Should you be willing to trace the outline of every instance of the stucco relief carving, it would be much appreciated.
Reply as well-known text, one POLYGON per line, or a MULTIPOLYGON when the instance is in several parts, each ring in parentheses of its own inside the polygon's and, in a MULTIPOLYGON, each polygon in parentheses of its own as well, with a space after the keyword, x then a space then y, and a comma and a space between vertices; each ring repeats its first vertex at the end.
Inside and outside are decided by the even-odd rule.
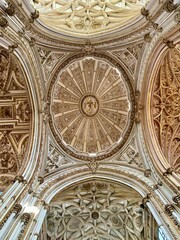
POLYGON ((118 239, 127 240, 140 240, 144 239, 144 210, 140 207, 141 197, 132 189, 123 185, 119 185, 97 181, 93 182, 89 182, 73 187, 54 197, 54 198, 50 204, 50 208, 47 214, 46 220, 47 224, 47 231, 48 239, 69 240, 67 239, 88 240, 107 240, 111 239, 114 240, 118 239))
POLYGON ((112 55, 113 54, 119 59, 123 62, 133 75, 134 74, 135 74, 136 67, 138 58, 141 52, 143 47, 143 43, 139 43, 139 44, 134 45, 125 49, 118 50, 114 51, 112 51, 112 55))
POLYGON ((139 151, 138 149, 135 135, 134 135, 125 149, 123 150, 121 154, 116 157, 112 160, 110 161, 115 162, 123 162, 131 165, 136 167, 143 168, 143 161, 139 153, 139 151))
POLYGON ((62 0, 45 0, 37 0, 35 1, 30 1, 33 6, 39 11, 40 15, 40 20, 48 26, 60 32, 64 31, 73 34, 93 34, 106 31, 111 30, 120 26, 128 22, 136 17, 140 15, 140 11, 147 1, 148 0, 126 0, 122 1, 118 0, 78 0, 74 1, 70 0, 66 1, 62 0))
POLYGON ((175 48, 168 49, 168 50, 164 58, 161 63, 159 70, 154 83, 153 91, 153 95, 151 100, 152 112, 154 127, 158 143, 168 163, 178 172, 180 172, 180 70, 179 72, 180 64, 180 48, 179 47, 175 48))
POLYGON ((110 152, 114 148, 118 147, 126 139, 127 131, 132 120, 131 115, 133 107, 127 86, 128 80, 125 73, 107 62, 103 59, 99 60, 93 57, 86 57, 80 60, 76 60, 62 70, 57 73, 53 89, 52 96, 50 125, 58 142, 68 153, 75 152, 78 158, 82 155, 82 160, 86 160, 86 158, 90 158, 110 152), (125 83, 125 77, 127 80, 125 83))
POLYGON ((62 167, 66 165, 70 165, 74 163, 73 161, 68 159, 61 153, 60 152, 54 145, 52 141, 49 142, 48 153, 47 160, 45 169, 45 173, 48 173, 52 171, 62 167))
POLYGON ((7 186, 18 172, 22 165, 27 146, 29 134, 30 124, 30 119, 31 111, 27 93, 26 85, 24 76, 20 66, 16 59, 13 55, 2 49, 0 49, 0 183, 2 187, 7 186))
POLYGON ((54 52, 47 48, 37 47, 37 51, 38 51, 42 66, 43 66, 44 74, 45 83, 47 84, 48 81, 51 73, 52 73, 52 71, 58 62, 62 60, 66 55, 68 53, 62 52, 54 52))

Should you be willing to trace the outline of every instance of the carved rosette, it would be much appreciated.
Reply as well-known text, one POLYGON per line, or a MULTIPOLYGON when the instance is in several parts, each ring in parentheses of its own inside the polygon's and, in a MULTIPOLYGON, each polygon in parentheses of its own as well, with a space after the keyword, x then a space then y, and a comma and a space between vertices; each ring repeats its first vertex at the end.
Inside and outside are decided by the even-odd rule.
POLYGON ((132 100, 133 96, 130 82, 126 74, 122 68, 115 67, 104 59, 100 60, 94 57, 85 57, 85 58, 73 61, 61 70, 57 71, 54 81, 55 83, 49 91, 49 95, 51 95, 51 110, 50 125, 56 139, 60 145, 66 152, 74 157, 85 160, 95 158, 99 160, 110 156, 119 150, 126 140, 130 132, 133 123, 134 105, 132 100))
POLYGON ((180 48, 175 48, 168 49, 166 54, 162 61, 154 82, 153 88, 153 92, 151 100, 151 108, 153 125, 156 136, 156 140, 165 157, 166 160, 169 165, 178 172, 180 172, 180 48))
POLYGON ((144 210, 139 206, 142 200, 140 195, 132 189, 123 185, 119 185, 97 181, 80 184, 72 188, 68 189, 54 197, 52 201, 46 218, 47 232, 48 239, 78 239, 76 240, 85 239, 92 240, 96 239, 100 240, 119 239, 139 240, 144 238, 144 216, 144 210))
POLYGON ((30 116, 31 110, 29 102, 27 89, 25 77, 22 70, 20 65, 14 55, 9 53, 3 49, 0 49, 0 187, 4 189, 10 184, 11 184, 14 178, 18 173, 23 163, 25 154, 27 149, 27 145, 29 136, 30 126, 30 116))

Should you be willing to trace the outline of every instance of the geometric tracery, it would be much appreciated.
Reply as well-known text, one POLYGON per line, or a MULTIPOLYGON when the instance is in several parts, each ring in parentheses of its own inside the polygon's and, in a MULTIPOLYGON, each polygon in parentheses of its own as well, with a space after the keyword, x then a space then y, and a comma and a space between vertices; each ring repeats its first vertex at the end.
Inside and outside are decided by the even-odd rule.
POLYGON ((100 181, 90 181, 68 189, 54 197, 50 204, 50 207, 46 219, 48 239, 67 240, 71 239, 82 240, 115 240, 119 239, 124 240, 140 240, 144 239, 144 211, 140 206, 141 201, 142 203, 141 197, 136 191, 126 186, 107 183, 100 181))
POLYGON ((31 1, 31 3, 40 13, 40 20, 48 26, 55 30, 62 32, 63 31, 67 33, 74 34, 81 34, 79 35, 88 34, 86 35, 101 33, 105 32, 105 31, 114 29, 127 23, 139 15, 141 9, 145 4, 148 0, 122 0, 124 1, 116 0, 78 0, 74 1, 70 0, 58 0, 54 1, 50 0, 49 1, 39 0, 31 1))
POLYGON ((158 143, 166 159, 170 166, 174 168, 178 172, 180 172, 180 48, 176 47, 177 48, 168 49, 167 53, 162 61, 155 80, 153 88, 153 96, 151 100, 151 108, 153 119, 154 127, 158 143))

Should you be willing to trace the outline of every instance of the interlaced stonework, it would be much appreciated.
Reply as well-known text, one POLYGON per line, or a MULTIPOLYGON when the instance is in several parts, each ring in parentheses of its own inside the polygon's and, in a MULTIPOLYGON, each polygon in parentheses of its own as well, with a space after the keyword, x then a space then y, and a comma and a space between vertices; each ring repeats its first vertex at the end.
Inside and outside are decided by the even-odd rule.
POLYGON ((154 126, 158 142, 163 153, 167 161, 176 171, 180 171, 180 48, 167 49, 168 50, 162 62, 155 81, 154 86, 154 91, 152 101, 152 106, 154 126))
POLYGON ((70 0, 46 0, 48 1, 40 0, 31 1, 32 5, 40 12, 40 19, 48 26, 58 31, 62 31, 74 33, 79 34, 94 34, 96 33, 114 29, 128 22, 138 16, 142 7, 143 7, 148 0, 123 0, 125 1, 117 0, 78 0, 74 1, 70 0))
POLYGON ((58 75, 53 92, 52 121, 50 123, 58 141, 63 146, 80 155, 97 157, 97 156, 109 153, 113 149, 118 150, 118 146, 128 137, 127 131, 130 127, 132 106, 129 92, 123 75, 118 68, 111 66, 108 62, 91 57, 87 57, 83 59, 75 61, 69 65, 62 71, 58 75), (58 138, 56 133, 56 132, 58 132, 58 138))
POLYGON ((0 187, 4 188, 9 185, 16 175, 20 169, 22 165, 26 150, 29 136, 30 124, 30 112, 31 112, 29 103, 24 75, 16 58, 11 54, 4 50, 0 49, 0 187))
POLYGON ((111 240, 140 240, 144 239, 144 226, 145 218, 144 211, 140 206, 141 199, 140 195, 129 187, 96 181, 82 184, 67 190, 55 197, 52 201, 46 218, 48 239, 67 240, 111 240))

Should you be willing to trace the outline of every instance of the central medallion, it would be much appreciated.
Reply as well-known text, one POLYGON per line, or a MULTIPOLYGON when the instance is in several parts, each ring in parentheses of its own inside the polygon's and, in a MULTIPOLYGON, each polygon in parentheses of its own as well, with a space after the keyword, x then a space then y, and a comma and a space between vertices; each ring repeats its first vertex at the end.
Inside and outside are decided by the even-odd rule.
POLYGON ((84 96, 81 102, 81 109, 84 115, 88 117, 92 117, 96 115, 99 109, 99 105, 98 101, 96 97, 92 95, 87 95, 85 96, 84 96))
POLYGON ((127 138, 132 126, 132 112, 133 106, 131 100, 132 93, 130 92, 128 83, 129 79, 124 71, 118 63, 114 66, 107 60, 94 57, 85 57, 77 60, 70 59, 64 67, 55 74, 53 87, 50 88, 49 95, 52 97, 51 102, 51 109, 50 126, 58 143, 66 153, 76 158, 86 160, 95 159, 100 160, 113 154, 118 151, 127 138))

